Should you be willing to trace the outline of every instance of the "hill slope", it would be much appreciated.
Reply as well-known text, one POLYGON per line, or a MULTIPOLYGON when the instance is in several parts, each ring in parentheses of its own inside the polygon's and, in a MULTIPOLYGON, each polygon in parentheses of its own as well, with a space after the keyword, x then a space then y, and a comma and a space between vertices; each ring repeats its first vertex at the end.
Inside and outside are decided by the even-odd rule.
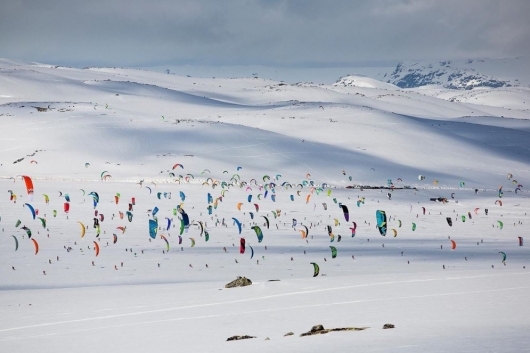
POLYGON ((111 349, 123 352, 161 351, 214 352, 349 351, 353 345, 361 351, 418 352, 483 351, 523 352, 529 345, 530 307, 525 305, 530 287, 528 247, 524 241, 530 210, 527 186, 530 175, 530 122, 525 106, 511 107, 527 93, 493 89, 488 99, 450 99, 444 87, 405 89, 351 74, 335 85, 293 84, 256 78, 193 78, 132 69, 110 68, 77 69, 0 60, 0 224, 0 296, 1 300, 0 351, 104 352, 111 349), (300 338, 300 334, 321 323, 326 328, 364 328, 300 338), (250 277, 253 285, 242 288, 223 288, 238 276, 250 277), (252 335, 254 339, 226 342, 233 335, 252 335), (26 184, 21 176, 30 176, 33 186, 26 184), (389 322, 395 329, 382 329, 389 322))

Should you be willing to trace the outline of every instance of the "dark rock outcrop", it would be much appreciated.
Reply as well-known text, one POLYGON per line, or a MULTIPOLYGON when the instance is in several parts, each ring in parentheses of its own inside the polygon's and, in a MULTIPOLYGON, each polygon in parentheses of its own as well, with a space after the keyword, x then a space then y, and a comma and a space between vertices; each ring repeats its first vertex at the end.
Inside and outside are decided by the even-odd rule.
POLYGON ((225 285, 225 288, 230 288, 247 286, 252 284, 251 280, 245 277, 243 277, 237 276, 239 277, 235 280, 225 285))
POLYGON ((300 337, 307 336, 311 335, 324 334, 335 331, 361 331, 366 329, 369 327, 359 327, 361 328, 354 327, 338 328, 328 329, 324 329, 323 325, 316 325, 312 327, 310 331, 301 334, 300 337))
POLYGON ((242 335, 244 336, 234 336, 227 338, 227 341, 241 340, 245 339, 249 339, 256 338, 256 336, 242 335))

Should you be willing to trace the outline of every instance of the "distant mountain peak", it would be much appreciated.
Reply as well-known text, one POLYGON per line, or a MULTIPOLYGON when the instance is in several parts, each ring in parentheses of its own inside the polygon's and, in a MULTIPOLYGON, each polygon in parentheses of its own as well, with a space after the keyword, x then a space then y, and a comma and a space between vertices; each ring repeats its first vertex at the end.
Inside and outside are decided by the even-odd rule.
POLYGON ((332 86, 356 87, 369 88, 392 89, 398 89, 393 85, 359 74, 348 74, 348 75, 340 77, 332 86))
MULTIPOLYGON (((393 72, 384 76, 387 82, 395 85, 401 88, 412 88, 430 85, 438 85, 449 89, 464 90, 468 90, 479 87, 495 88, 516 86, 518 84, 509 79, 502 79, 486 75, 479 72, 471 66, 475 61, 470 59, 464 62, 441 61, 436 63, 426 63, 401 61, 396 67, 393 72)), ((476 60, 477 63, 483 63, 485 60, 476 60)))

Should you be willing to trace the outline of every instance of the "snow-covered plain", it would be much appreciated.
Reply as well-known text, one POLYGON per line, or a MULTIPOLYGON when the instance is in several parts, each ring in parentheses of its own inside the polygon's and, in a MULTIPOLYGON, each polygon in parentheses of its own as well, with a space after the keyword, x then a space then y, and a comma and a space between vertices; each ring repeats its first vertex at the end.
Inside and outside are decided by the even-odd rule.
POLYGON ((131 69, 97 68, 85 70, 0 60, 0 182, 4 196, 0 197, 0 352, 168 352, 173 351, 196 352, 352 352, 521 352, 530 350, 530 267, 528 245, 519 246, 519 237, 526 237, 530 215, 528 184, 530 171, 530 116, 518 100, 530 101, 529 92, 521 89, 511 101, 505 92, 500 103, 470 99, 452 102, 415 89, 404 90, 355 75, 344 81, 345 85, 288 84, 257 78, 196 78, 131 69), (317 323, 329 327, 369 327, 363 331, 334 332, 310 337, 298 337, 317 323), (179 221, 172 211, 179 205, 187 211, 193 224, 179 242, 179 221), (95 235, 92 190, 101 196, 96 209, 104 217, 99 238, 95 235), (385 210, 389 218, 386 238, 376 230, 375 210, 385 210), (224 289, 224 284, 242 275, 254 281, 250 287, 224 289), (156 205, 160 229, 155 239, 149 237, 148 221, 156 205), (390 178, 396 190, 346 189, 353 185, 385 186, 390 178), (31 176, 35 189, 32 199, 27 195, 21 175, 31 176), (132 222, 118 216, 135 197, 132 222), (30 203, 47 222, 45 229, 24 204, 30 203), (241 236, 254 249, 252 260, 249 246, 244 254, 238 253, 241 236), (29 227, 40 248, 38 254, 22 226, 29 227), (255 339, 225 342, 232 335, 253 335, 255 339), (259 224, 265 237, 260 244, 251 226, 259 224), (209 216, 208 192, 218 205, 209 216), (349 207, 350 222, 346 222, 339 202, 349 207), (265 196, 264 185, 272 182, 278 185, 265 196), (64 213, 65 193, 70 197, 70 212, 64 213), (233 216, 243 223, 241 235, 232 221, 233 216), (320 266, 320 276, 313 277, 312 261, 320 266), (212 186, 213 181, 234 183, 232 187, 212 186), (307 240, 301 237, 302 224, 310 228, 307 240), (447 197, 448 203, 432 202, 429 198, 447 197), (200 232, 199 220, 205 225, 209 240, 200 232), (329 246, 337 247, 338 256, 332 260, 329 246), (334 241, 327 235, 327 225, 333 227, 334 241), (355 238, 351 236, 352 220, 357 226, 355 238), (382 330, 385 323, 395 324, 395 329, 382 330), (89 227, 82 238, 80 222, 89 227), (100 245, 99 256, 95 254, 94 241, 100 245), (100 180, 104 170, 112 177, 100 180), (449 227, 445 217, 451 217, 454 226, 449 227), (169 252, 161 235, 169 239, 169 252), (174 221, 168 230, 166 217, 174 221), (501 251, 508 256, 503 264, 501 251), (10 191, 18 197, 10 201, 10 191))

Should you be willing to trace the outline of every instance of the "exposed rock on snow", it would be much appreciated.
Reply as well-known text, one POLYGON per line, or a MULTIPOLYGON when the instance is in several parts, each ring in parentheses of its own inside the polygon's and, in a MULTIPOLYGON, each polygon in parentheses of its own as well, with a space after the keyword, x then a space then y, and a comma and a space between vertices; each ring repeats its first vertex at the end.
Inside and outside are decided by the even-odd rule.
POLYGON ((248 286, 252 284, 251 280, 245 277, 243 277, 237 276, 239 277, 235 280, 225 285, 225 288, 230 288, 239 287, 248 286))
POLYGON ((384 325, 383 328, 384 329, 390 329, 395 328, 395 325, 391 324, 388 324, 388 323, 384 325))
POLYGON ((310 331, 301 334, 300 337, 307 336, 311 335, 324 334, 335 331, 361 331, 366 329, 369 327, 359 327, 361 328, 354 327, 338 328, 328 329, 324 329, 323 325, 316 325, 312 327, 310 331))
POLYGON ((304 335, 306 335, 308 333, 315 333, 319 332, 324 331, 324 329, 323 325, 316 325, 312 327, 310 331, 305 334, 301 334, 304 335))
POLYGON ((245 339, 249 339, 256 338, 256 336, 242 335, 244 336, 234 336, 227 338, 227 341, 241 340, 245 339))

